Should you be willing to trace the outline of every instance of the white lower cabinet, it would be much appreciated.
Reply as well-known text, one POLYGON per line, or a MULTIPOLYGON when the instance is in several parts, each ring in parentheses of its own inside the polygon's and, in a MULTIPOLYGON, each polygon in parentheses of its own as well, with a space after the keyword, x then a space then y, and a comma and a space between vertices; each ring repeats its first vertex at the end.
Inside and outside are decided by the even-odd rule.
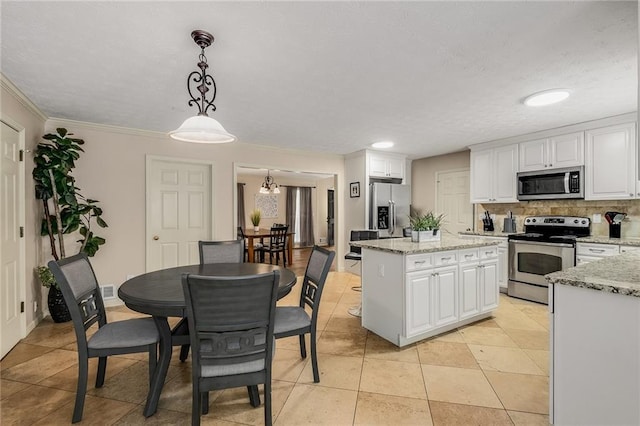
POLYGON ((576 243, 576 264, 578 265, 587 263, 610 256, 616 255, 620 253, 618 245, 612 244, 586 243, 576 243))
POLYGON ((400 347, 422 340, 490 316, 492 311, 498 307, 498 258, 497 245, 477 248, 405 255, 363 248, 362 288, 362 326, 400 347))

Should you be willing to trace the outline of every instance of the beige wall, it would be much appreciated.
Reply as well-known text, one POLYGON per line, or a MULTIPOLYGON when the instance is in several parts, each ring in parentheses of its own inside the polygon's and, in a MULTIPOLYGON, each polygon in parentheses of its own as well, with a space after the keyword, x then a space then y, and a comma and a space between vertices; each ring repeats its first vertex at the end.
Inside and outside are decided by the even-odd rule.
MULTIPOLYGON (((25 179, 25 270, 26 292, 25 308, 27 331, 36 326, 35 321, 42 317, 43 309, 46 304, 46 298, 47 290, 41 286, 33 272, 35 267, 50 259, 44 259, 41 250, 41 239, 39 235, 40 223, 40 205, 34 197, 34 186, 31 174, 33 167, 33 156, 28 154, 25 157, 24 173, 25 179), (38 302, 38 311, 33 313, 33 301, 38 302)), ((32 109, 26 106, 24 102, 14 95, 13 91, 5 86, 5 81, 3 80, 1 95, 0 119, 21 131, 24 138, 26 152, 33 152, 43 133, 45 119, 32 109)))
MULTIPOLYGON (((174 141, 162 134, 145 133, 75 122, 50 120, 46 124, 47 130, 63 127, 74 132, 76 136, 85 140, 84 153, 78 163, 74 174, 85 195, 100 200, 104 212, 103 217, 110 227, 99 232, 108 240, 92 260, 98 278, 102 284, 114 284, 117 288, 128 276, 145 272, 145 160, 147 155, 194 159, 214 162, 214 214, 213 239, 236 239, 235 218, 235 179, 234 164, 306 171, 338 175, 338 183, 343 181, 343 157, 337 155, 309 154, 304 152, 279 150, 239 143, 220 145, 201 145, 174 141)), ((344 241, 335 259, 338 267, 342 265, 344 241)))
POLYGON ((466 150, 460 152, 414 160, 412 163, 411 175, 412 189, 412 208, 423 211, 435 210, 436 204, 436 172, 449 170, 462 169, 469 169, 470 165, 470 151, 466 150))

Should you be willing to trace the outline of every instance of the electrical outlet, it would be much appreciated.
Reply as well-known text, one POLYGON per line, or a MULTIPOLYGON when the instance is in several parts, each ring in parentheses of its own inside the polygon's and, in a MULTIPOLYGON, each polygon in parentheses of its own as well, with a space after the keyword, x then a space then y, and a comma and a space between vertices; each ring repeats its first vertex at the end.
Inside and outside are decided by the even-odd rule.
POLYGON ((495 222, 496 220, 496 214, 490 214, 491 219, 495 222))
POLYGON ((592 223, 600 223, 602 222, 602 218, 601 214, 593 214, 592 219, 592 223))
POLYGON ((384 269, 384 264, 379 264, 378 267, 378 274, 380 277, 384 277, 385 272, 384 269))
POLYGON ((33 312, 36 313, 38 309, 38 302, 34 300, 33 303, 33 312))

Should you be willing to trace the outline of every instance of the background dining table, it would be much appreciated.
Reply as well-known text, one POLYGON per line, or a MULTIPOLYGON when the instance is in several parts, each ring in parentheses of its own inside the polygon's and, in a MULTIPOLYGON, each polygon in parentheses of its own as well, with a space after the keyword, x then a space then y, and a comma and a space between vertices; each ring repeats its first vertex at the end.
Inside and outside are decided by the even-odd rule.
MULTIPOLYGON (((260 239, 261 243, 264 238, 269 238, 270 234, 270 230, 268 229, 259 228, 257 231, 253 228, 247 228, 243 230, 244 234, 247 239, 248 261, 250 262, 254 262, 254 239, 260 239)), ((295 233, 287 230, 287 260, 290 264, 292 262, 293 248, 293 236, 295 233)))
MULTIPOLYGON (((278 299, 287 295, 295 284, 297 279, 292 271, 279 266, 259 263, 219 263, 217 264, 191 265, 159 270, 139 275, 128 280, 121 285, 118 291, 118 295, 124 302, 126 306, 135 311, 152 315, 160 334, 159 360, 151 381, 144 411, 145 418, 153 415, 157 409, 158 402, 167 373, 172 354, 173 336, 168 321, 168 317, 186 317, 186 306, 182 286, 182 275, 191 274, 207 276, 241 276, 265 273, 277 270, 281 273, 278 292, 278 299)), ((188 343, 188 339, 182 338, 177 344, 188 343)))

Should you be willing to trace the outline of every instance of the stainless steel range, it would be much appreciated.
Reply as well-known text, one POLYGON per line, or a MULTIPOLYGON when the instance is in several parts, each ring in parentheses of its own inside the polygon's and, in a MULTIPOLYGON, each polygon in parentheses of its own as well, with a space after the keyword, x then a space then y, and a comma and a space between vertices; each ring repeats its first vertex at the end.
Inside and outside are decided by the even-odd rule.
POLYGON ((509 236, 509 267, 508 296, 520 298, 546 304, 548 303, 548 286, 543 275, 569 268, 575 266, 575 252, 576 238, 590 235, 590 219, 583 217, 557 216, 532 216, 524 218, 524 234, 514 234, 509 236))

